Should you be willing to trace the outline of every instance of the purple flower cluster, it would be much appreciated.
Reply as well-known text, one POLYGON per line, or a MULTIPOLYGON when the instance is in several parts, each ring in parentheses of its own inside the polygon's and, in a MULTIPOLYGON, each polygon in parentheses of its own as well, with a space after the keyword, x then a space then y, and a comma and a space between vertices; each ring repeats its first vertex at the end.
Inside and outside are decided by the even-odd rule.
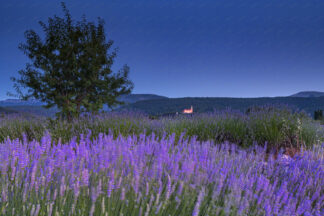
MULTIPOLYGON (((257 146, 247 150, 241 149, 234 145, 226 144, 216 145, 211 141, 199 142, 194 139, 187 140, 181 139, 175 143, 175 135, 158 139, 153 134, 149 137, 144 135, 124 137, 120 136, 115 139, 110 135, 99 134, 97 138, 90 140, 89 136, 81 136, 79 144, 74 139, 69 143, 52 143, 50 135, 46 134, 40 143, 36 141, 30 142, 8 139, 0 145, 0 208, 14 199, 14 190, 22 191, 24 202, 32 202, 31 193, 36 194, 36 199, 47 199, 52 210, 53 202, 72 190, 75 200, 83 193, 87 193, 93 202, 98 201, 98 197, 104 196, 107 201, 116 192, 122 203, 128 201, 127 194, 134 193, 137 200, 147 199, 146 216, 150 211, 155 212, 166 210, 165 206, 170 202, 192 202, 191 215, 199 215, 199 211, 217 214, 221 211, 227 215, 233 212, 238 215, 324 215, 324 147, 318 147, 311 151, 305 151, 288 160, 280 155, 275 159, 270 156, 265 162, 265 149, 257 146), (187 198, 191 194, 195 199, 187 198)), ((36 203, 35 211, 40 211, 36 203)), ((94 206, 91 211, 93 214, 94 206)))

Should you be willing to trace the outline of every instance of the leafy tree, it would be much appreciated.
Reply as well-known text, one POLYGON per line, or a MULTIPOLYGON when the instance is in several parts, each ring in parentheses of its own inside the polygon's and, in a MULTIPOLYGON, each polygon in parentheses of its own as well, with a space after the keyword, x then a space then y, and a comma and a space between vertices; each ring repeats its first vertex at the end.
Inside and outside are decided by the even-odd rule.
POLYGON ((56 105, 60 111, 56 117, 62 117, 70 120, 74 117, 78 117, 82 112, 98 113, 105 103, 111 108, 124 102, 118 101, 118 96, 130 93, 133 88, 133 83, 128 79, 129 67, 126 65, 116 73, 112 72, 111 68, 117 53, 117 48, 109 52, 113 44, 112 40, 106 41, 103 19, 98 18, 98 25, 92 22, 88 22, 83 14, 81 21, 76 22, 72 20, 71 15, 64 2, 61 3, 65 16, 61 18, 57 16, 48 19, 48 24, 39 22, 45 34, 45 39, 42 40, 40 36, 33 30, 29 30, 25 32, 26 43, 21 43, 19 47, 29 58, 33 64, 27 63, 25 69, 18 71, 22 78, 11 77, 17 94, 8 93, 8 95, 18 97, 24 100, 34 98, 46 103, 43 107, 50 108, 56 105), (21 91, 21 88, 28 88, 27 94, 21 91))

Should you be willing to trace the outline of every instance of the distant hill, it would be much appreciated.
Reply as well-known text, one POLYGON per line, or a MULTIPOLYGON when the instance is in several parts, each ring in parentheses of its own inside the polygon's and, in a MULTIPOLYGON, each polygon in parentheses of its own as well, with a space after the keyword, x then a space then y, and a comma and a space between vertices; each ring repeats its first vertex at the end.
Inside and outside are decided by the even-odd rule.
POLYGON ((12 110, 18 113, 29 114, 33 115, 37 115, 49 117, 55 117, 55 114, 59 111, 58 108, 54 107, 54 108, 47 109, 41 106, 35 105, 19 105, 15 106, 8 106, 4 108, 12 110))
MULTIPOLYGON (((192 104, 194 111, 194 113, 211 112, 215 110, 223 110, 228 108, 245 112, 249 108, 253 106, 272 105, 287 105, 300 110, 303 110, 313 116, 315 110, 320 109, 324 109, 324 97, 316 96, 303 97, 299 96, 279 97, 246 98, 236 98, 214 97, 197 97, 175 98, 169 98, 162 96, 151 94, 132 94, 127 96, 122 96, 121 98, 126 104, 116 109, 119 110, 138 110, 153 115, 162 115, 167 113, 171 114, 177 112, 181 113, 183 109, 188 109, 192 104)), ((21 101, 13 99, 15 100, 10 100, 0 101, 0 107, 13 111, 20 112, 25 112, 50 117, 54 117, 56 112, 58 112, 57 108, 46 109, 42 107, 42 103, 35 101, 21 101)), ((104 107, 102 110, 109 111, 108 107, 104 107)))
POLYGON ((124 106, 119 110, 136 110, 144 112, 153 115, 159 115, 167 113, 171 113, 180 112, 184 109, 189 109, 192 104, 194 112, 202 113, 200 112, 211 112, 215 110, 223 110, 227 108, 230 108, 234 110, 239 110, 245 112, 248 108, 253 106, 272 105, 287 105, 291 107, 299 110, 303 110, 313 116, 314 111, 318 109, 324 109, 324 97, 311 97, 307 98, 301 97, 274 97, 252 98, 238 98, 202 97, 187 97, 185 98, 172 98, 153 100, 140 101, 124 106))
MULTIPOLYGON (((41 106, 46 104, 37 100, 31 100, 25 101, 17 99, 7 99, 5 100, 0 101, 0 113, 29 113, 35 115, 40 115, 50 117, 54 117, 55 113, 59 111, 57 107, 54 107, 50 109, 47 109, 41 106)), ((140 101, 149 100, 162 99, 166 99, 167 97, 157 95, 153 94, 129 94, 131 95, 126 95, 122 96, 118 99, 125 102, 125 104, 129 104, 140 101)), ((103 110, 108 111, 109 111, 108 107, 104 105, 103 110)))
MULTIPOLYGON (((163 99, 167 99, 167 97, 153 94, 130 94, 128 95, 124 95, 119 97, 118 100, 123 101, 125 104, 126 105, 141 101, 152 100, 163 99)), ((103 108, 104 111, 110 111, 110 109, 106 106, 108 105, 104 105, 103 108)), ((117 106, 116 109, 118 108, 117 106)), ((119 107, 121 107, 120 105, 119 107)))
POLYGON ((297 93, 290 96, 291 97, 320 97, 324 96, 324 92, 312 91, 304 91, 297 93))
MULTIPOLYGON (((129 95, 124 95, 119 97, 120 100, 123 101, 128 104, 131 103, 133 103, 139 101, 145 100, 164 99, 168 97, 151 94, 131 94, 129 95)), ((8 99, 0 101, 0 105, 1 107, 14 106, 41 106, 46 104, 37 100, 33 99, 26 101, 18 99, 8 99)))
POLYGON ((4 107, 11 106, 27 106, 25 105, 32 106, 40 106, 45 104, 37 100, 31 100, 25 101, 18 99, 7 99, 5 100, 0 101, 0 106, 4 107))
POLYGON ((124 101, 126 103, 134 103, 139 101, 148 100, 165 99, 167 99, 167 97, 153 94, 131 94, 129 95, 120 96, 119 99, 119 100, 124 101))
POLYGON ((0 113, 2 114, 6 114, 19 113, 17 111, 2 107, 0 107, 0 113))

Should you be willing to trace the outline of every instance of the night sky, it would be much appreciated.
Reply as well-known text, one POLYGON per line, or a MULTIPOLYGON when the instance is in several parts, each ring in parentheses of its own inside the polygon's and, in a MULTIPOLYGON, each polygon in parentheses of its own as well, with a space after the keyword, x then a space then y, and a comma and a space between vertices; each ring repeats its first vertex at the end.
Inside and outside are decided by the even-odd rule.
MULTIPOLYGON (((136 84, 133 93, 149 93, 172 97, 243 97, 284 96, 307 90, 324 91, 324 0, 318 0, 90 0, 74 0, 65 2, 74 20, 79 20, 84 13, 89 21, 97 21, 97 17, 104 18, 107 38, 115 41, 115 47, 119 47, 119 53, 113 68, 117 70, 125 63, 130 66, 130 79, 136 84)), ((34 29, 37 33, 43 34, 38 21, 47 22, 47 18, 54 15, 63 16, 60 1, 52 0, 0 0, 0 99, 7 99, 6 92, 13 90, 10 76, 18 76, 18 69, 24 69, 28 59, 18 48, 18 44, 25 41, 24 32, 29 29, 34 29)))

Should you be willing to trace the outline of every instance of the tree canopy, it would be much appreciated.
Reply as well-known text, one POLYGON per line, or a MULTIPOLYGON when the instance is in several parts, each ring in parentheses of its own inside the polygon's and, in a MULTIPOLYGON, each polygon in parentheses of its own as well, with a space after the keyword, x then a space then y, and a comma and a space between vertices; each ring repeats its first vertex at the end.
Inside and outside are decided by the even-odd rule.
POLYGON ((124 104, 118 100, 118 96, 131 93, 134 84, 129 80, 129 68, 126 64, 117 73, 113 73, 111 67, 117 54, 117 48, 112 50, 113 40, 106 40, 104 25, 104 20, 99 17, 97 26, 95 23, 87 21, 83 14, 81 21, 74 22, 64 2, 61 3, 64 14, 63 18, 56 16, 48 19, 48 25, 41 21, 39 22, 45 34, 44 40, 33 30, 27 30, 25 33, 26 43, 21 43, 19 47, 28 57, 32 63, 27 63, 25 69, 19 71, 20 78, 11 77, 17 94, 8 93, 8 95, 19 97, 24 100, 31 98, 37 99, 46 103, 45 107, 50 108, 56 105, 60 111, 56 116, 70 119, 77 117, 83 112, 97 113, 106 103, 112 109, 115 105, 124 104), (22 93, 21 88, 28 88, 27 93, 22 93))

